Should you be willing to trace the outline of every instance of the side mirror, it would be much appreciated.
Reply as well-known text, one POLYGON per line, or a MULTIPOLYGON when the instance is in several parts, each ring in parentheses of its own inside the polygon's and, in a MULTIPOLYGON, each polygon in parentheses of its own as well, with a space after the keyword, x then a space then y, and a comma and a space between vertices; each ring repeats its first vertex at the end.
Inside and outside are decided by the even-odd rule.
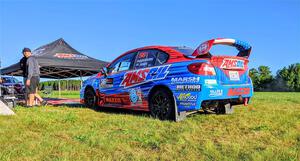
POLYGON ((108 71, 107 67, 103 67, 101 70, 101 74, 102 74, 106 77, 108 73, 108 71))

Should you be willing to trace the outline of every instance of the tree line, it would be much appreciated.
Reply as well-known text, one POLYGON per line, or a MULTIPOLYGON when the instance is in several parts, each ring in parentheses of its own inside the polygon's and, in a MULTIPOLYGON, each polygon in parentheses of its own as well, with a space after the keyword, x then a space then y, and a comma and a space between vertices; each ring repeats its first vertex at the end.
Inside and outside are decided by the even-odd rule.
MULTIPOLYGON (((60 86, 61 90, 73 91, 77 91, 80 90, 81 86, 81 81, 79 80, 60 80, 60 86)), ((54 90, 59 90, 59 81, 57 80, 53 81, 48 81, 40 82, 40 86, 39 84, 40 90, 44 90, 47 87, 51 87, 53 91, 54 90)))
POLYGON ((274 77, 269 67, 267 66, 260 66, 256 69, 257 68, 253 68, 249 70, 249 75, 251 78, 254 86, 254 90, 257 91, 286 91, 299 92, 300 90, 300 63, 295 63, 297 64, 292 64, 277 71, 276 75, 274 77))

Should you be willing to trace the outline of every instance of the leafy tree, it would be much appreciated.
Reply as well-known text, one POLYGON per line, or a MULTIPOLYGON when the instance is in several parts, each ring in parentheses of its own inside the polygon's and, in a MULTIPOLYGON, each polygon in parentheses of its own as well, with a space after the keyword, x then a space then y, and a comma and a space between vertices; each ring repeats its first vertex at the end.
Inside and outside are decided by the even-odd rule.
MULTIPOLYGON (((276 81, 276 82, 280 82, 281 81, 285 88, 290 91, 300 91, 300 63, 295 63, 297 64, 292 64, 287 67, 285 67, 277 72, 276 81)), ((279 86, 279 84, 276 85, 279 86)))
POLYGON ((249 76, 251 77, 255 92, 257 89, 258 91, 259 83, 259 73, 257 69, 253 68, 249 70, 249 76))
POLYGON ((258 80, 259 78, 259 89, 263 91, 270 91, 272 86, 271 85, 271 84, 274 79, 271 73, 271 71, 269 67, 267 66, 259 66, 258 69, 259 75, 258 80))
POLYGON ((250 69, 249 74, 250 78, 251 77, 254 87, 255 90, 258 91, 271 91, 272 83, 272 82, 274 79, 272 75, 269 67, 267 66, 260 66, 259 65, 258 70, 254 68, 250 69))

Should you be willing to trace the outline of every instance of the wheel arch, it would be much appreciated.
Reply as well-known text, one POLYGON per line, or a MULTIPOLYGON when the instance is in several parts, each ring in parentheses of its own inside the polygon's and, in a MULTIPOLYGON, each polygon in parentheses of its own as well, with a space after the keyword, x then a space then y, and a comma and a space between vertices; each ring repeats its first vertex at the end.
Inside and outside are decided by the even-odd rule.
POLYGON ((90 85, 87 85, 84 89, 84 94, 83 92, 84 96, 87 90, 92 90, 96 95, 96 92, 94 88, 90 85))
POLYGON ((150 99, 154 93, 156 91, 163 88, 164 89, 166 89, 169 93, 170 91, 170 93, 173 97, 173 92, 172 91, 168 86, 161 84, 160 85, 156 85, 151 88, 148 94, 148 101, 149 103, 150 99))

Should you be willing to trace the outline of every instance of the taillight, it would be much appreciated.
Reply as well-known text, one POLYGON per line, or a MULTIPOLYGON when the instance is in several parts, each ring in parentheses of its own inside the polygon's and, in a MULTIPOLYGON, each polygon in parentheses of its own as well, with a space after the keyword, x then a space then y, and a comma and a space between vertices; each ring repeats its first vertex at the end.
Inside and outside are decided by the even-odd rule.
POLYGON ((204 75, 216 75, 213 65, 206 63, 194 63, 189 65, 188 66, 188 70, 193 73, 195 74, 204 75))

